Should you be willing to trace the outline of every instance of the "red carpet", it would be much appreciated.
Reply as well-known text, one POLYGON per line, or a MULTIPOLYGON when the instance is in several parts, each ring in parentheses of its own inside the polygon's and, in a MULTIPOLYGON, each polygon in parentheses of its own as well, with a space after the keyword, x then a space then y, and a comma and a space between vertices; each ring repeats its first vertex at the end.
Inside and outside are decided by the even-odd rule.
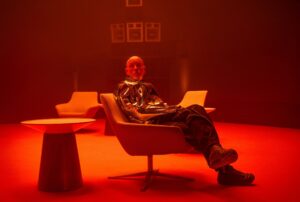
POLYGON ((216 173, 207 166, 201 154, 174 154, 154 157, 154 167, 160 169, 160 171, 189 177, 193 177, 197 180, 193 182, 180 183, 176 181, 156 178, 147 192, 139 192, 141 181, 107 180, 108 176, 130 173, 146 170, 146 158, 130 156, 124 152, 114 136, 103 136, 103 121, 99 120, 93 131, 82 131, 76 135, 81 167, 84 183, 84 187, 74 191, 58 193, 49 193, 37 191, 37 183, 42 142, 42 134, 33 130, 17 124, 5 125, 0 125, 0 143, 1 151, 0 160, 1 164, 0 169, 0 201, 7 201, 133 201, 211 201, 300 201, 300 173, 299 153, 300 141, 300 130, 292 129, 234 124, 216 123, 222 143, 226 148, 231 147, 236 149, 239 154, 239 160, 233 165, 239 169, 256 173, 255 186, 243 187, 226 187, 218 185, 216 181, 216 173))

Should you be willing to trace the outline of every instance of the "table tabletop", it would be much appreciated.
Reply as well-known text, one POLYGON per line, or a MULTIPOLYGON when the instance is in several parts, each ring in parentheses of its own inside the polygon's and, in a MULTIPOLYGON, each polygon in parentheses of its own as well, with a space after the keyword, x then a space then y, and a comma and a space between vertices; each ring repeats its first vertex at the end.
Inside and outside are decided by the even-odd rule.
POLYGON ((95 119, 89 118, 49 118, 45 119, 39 119, 22 121, 21 124, 39 131, 46 133, 57 134, 66 133, 70 133, 75 132, 80 129, 96 121, 95 119))

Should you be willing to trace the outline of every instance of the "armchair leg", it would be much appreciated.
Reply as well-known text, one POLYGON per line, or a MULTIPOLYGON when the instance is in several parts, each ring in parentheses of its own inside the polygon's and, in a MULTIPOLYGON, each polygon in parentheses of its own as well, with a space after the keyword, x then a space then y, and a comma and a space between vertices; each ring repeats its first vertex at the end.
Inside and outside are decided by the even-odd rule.
POLYGON ((139 190, 143 192, 146 191, 150 186, 150 185, 152 182, 157 173, 159 173, 159 171, 157 170, 152 170, 151 172, 147 172, 147 174, 146 174, 143 187, 139 190))
POLYGON ((158 176, 167 178, 172 179, 184 181, 194 181, 194 178, 185 177, 176 175, 169 174, 163 173, 157 173, 156 175, 158 176))
POLYGON ((153 170, 153 157, 154 156, 150 155, 148 157, 148 170, 145 172, 140 172, 129 174, 122 175, 116 176, 108 177, 108 179, 113 179, 132 180, 139 180, 142 178, 137 178, 139 177, 143 177, 142 179, 144 179, 144 183, 140 191, 146 191, 150 186, 151 182, 152 182, 154 177, 158 176, 159 177, 164 177, 169 179, 185 181, 194 181, 194 179, 192 178, 184 177, 176 175, 167 174, 163 173, 160 173, 159 170, 153 170))
POLYGON ((136 172, 138 173, 124 174, 126 175, 111 176, 107 178, 112 179, 120 179, 129 180, 133 180, 140 179, 135 177, 144 177, 149 173, 147 172, 136 172))

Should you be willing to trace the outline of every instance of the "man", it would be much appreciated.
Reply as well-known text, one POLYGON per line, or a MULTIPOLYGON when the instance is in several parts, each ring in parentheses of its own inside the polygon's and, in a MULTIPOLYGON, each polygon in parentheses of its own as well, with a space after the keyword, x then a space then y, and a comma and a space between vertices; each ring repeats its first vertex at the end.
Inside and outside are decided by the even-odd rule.
POLYGON ((255 178, 253 174, 241 172, 233 168, 230 164, 236 161, 238 157, 237 152, 232 149, 224 149, 221 145, 216 130, 212 121, 202 106, 198 105, 193 105, 186 108, 178 106, 170 106, 160 98, 153 85, 142 80, 145 73, 145 67, 144 62, 139 56, 132 56, 127 61, 125 71, 127 78, 119 84, 115 95, 119 105, 123 111, 132 122, 143 124, 155 124, 174 125, 181 128, 187 142, 191 145, 198 151, 202 152, 210 168, 215 169, 218 173, 218 182, 223 185, 251 185, 255 178))

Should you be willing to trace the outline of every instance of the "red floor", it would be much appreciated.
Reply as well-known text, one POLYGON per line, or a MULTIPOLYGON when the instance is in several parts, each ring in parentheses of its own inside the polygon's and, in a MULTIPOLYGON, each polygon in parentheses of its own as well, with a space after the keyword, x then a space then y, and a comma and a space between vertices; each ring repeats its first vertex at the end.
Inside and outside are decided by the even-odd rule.
POLYGON ((20 125, 0 125, 0 143, 1 151, 0 160, 1 164, 0 169, 0 201, 124 201, 203 201, 290 201, 300 201, 300 171, 299 155, 300 139, 300 130, 292 129, 234 124, 216 123, 224 147, 234 147, 239 153, 239 159, 233 166, 245 171, 250 171, 256 174, 255 186, 245 187, 226 187, 216 184, 216 173, 208 168, 202 156, 198 154, 174 154, 154 157, 154 166, 164 172, 196 178, 195 182, 180 183, 176 181, 157 178, 147 192, 139 192, 141 181, 108 180, 106 176, 109 176, 146 170, 146 158, 129 156, 123 150, 114 136, 103 136, 103 121, 100 120, 93 128, 97 131, 82 131, 76 135, 84 184, 79 190, 60 193, 48 193, 38 191, 36 186, 38 175, 42 141, 42 134, 20 125))

